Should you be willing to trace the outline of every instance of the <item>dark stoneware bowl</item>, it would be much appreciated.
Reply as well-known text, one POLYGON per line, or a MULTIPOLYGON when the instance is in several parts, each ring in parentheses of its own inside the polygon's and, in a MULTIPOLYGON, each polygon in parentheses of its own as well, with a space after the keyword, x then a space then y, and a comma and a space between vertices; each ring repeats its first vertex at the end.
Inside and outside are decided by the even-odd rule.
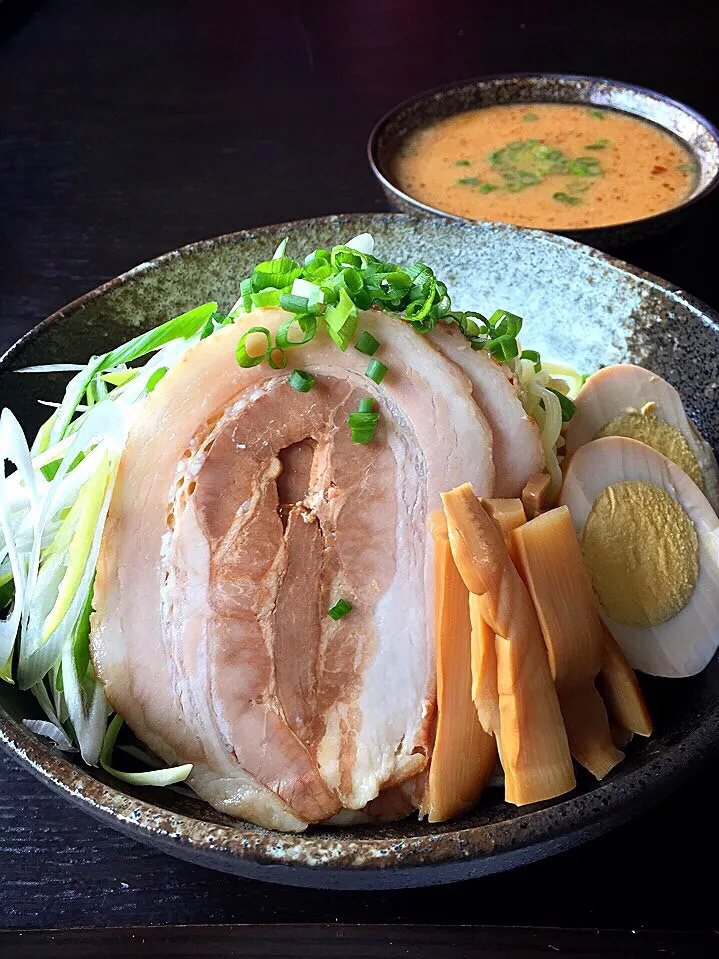
POLYGON ((403 192, 394 182, 392 170, 393 161, 407 134, 432 122, 465 111, 499 104, 552 102, 585 104, 622 111, 655 123, 682 141, 695 158, 698 174, 692 194, 679 205, 667 211, 644 218, 614 225, 560 232, 586 243, 605 248, 619 247, 669 229, 684 217, 697 201, 713 190, 719 182, 719 132, 709 121, 689 107, 648 89, 607 79, 557 74, 514 74, 491 76, 461 82, 422 94, 396 107, 382 118, 373 129, 368 142, 369 163, 392 208, 410 214, 432 214, 456 220, 464 218, 435 209, 403 192))
MULTIPOLYGON (((697 425, 716 447, 719 436, 719 325, 710 310, 669 285, 566 238, 500 224, 478 224, 387 214, 339 216, 263 228, 197 243, 139 266, 60 310, 13 347, 0 362, 0 404, 12 407, 28 429, 34 429, 48 413, 35 400, 59 396, 60 378, 13 374, 11 370, 34 363, 84 360, 181 311, 213 298, 226 308, 236 299, 240 279, 255 262, 271 255, 280 239, 290 234, 289 253, 300 255, 368 230, 374 234, 380 256, 430 264, 447 281, 459 307, 484 310, 502 306, 525 317, 525 340, 547 357, 563 358, 586 370, 623 359, 640 362, 664 375, 678 387, 697 425)), ((14 687, 0 684, 0 742, 30 770, 76 805, 131 836, 203 865, 264 880, 323 887, 374 888, 425 885, 490 874, 563 850, 621 823, 660 798, 716 752, 719 741, 719 663, 715 660, 702 675, 687 681, 646 681, 644 686, 656 724, 655 737, 631 744, 626 760, 601 785, 581 775, 578 790, 559 801, 518 809, 505 804, 496 790, 489 790, 475 812, 458 821, 438 826, 411 819, 391 826, 310 830, 303 836, 281 835, 229 819, 198 800, 172 791, 126 787, 62 754, 24 728, 20 718, 37 714, 33 701, 14 687)))

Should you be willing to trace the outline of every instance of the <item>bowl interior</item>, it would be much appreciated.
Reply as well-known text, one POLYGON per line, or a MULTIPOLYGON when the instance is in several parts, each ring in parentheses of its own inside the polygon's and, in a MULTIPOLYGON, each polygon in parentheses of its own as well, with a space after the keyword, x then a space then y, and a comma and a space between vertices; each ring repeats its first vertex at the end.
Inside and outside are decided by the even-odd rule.
MULTIPOLYGON (((302 256, 316 247, 345 241, 357 232, 373 232, 379 254, 388 259, 426 262, 447 282, 458 307, 490 310, 502 306, 525 317, 523 340, 548 358, 561 358, 586 371, 623 359, 643 363, 668 378, 680 391, 690 414, 714 447, 719 443, 719 391, 706 386, 719 382, 719 329, 711 313, 666 285, 640 275, 590 249, 563 238, 500 224, 472 224, 389 215, 336 217, 270 227, 197 244, 138 268, 61 311, 9 351, 0 363, 0 405, 11 407, 30 432, 48 415, 37 399, 60 397, 61 375, 16 375, 11 370, 35 363, 82 361, 175 314, 212 298, 226 308, 236 300, 239 281, 256 261, 271 256, 279 240, 289 235, 288 255, 302 256)), ((91 811, 171 852, 237 873, 257 875, 256 866, 263 866, 261 877, 323 886, 334 869, 337 884, 355 886, 375 882, 355 878, 364 871, 384 873, 388 885, 409 885, 487 873, 566 845, 626 817, 671 786, 719 741, 719 665, 715 660, 703 674, 686 682, 651 681, 644 684, 656 725, 655 737, 631 744, 626 761, 601 784, 581 776, 578 791, 558 802, 517 809, 507 805, 491 789, 474 814, 438 827, 411 819, 395 825, 347 830, 312 829, 305 836, 280 836, 227 818, 196 799, 170 790, 122 789, 96 770, 90 771, 29 733, 19 721, 37 713, 32 701, 13 687, 0 684, 0 740, 41 776, 91 811)))
POLYGON ((692 193, 678 206, 683 206, 707 192, 719 177, 719 133, 708 121, 689 107, 649 90, 615 81, 585 77, 542 74, 488 77, 468 81, 422 95, 396 108, 379 121, 370 139, 370 158, 379 174, 393 190, 402 193, 394 180, 393 161, 408 134, 433 122, 468 110, 501 104, 522 103, 585 103, 629 113, 656 124, 680 139, 694 156, 697 167, 697 176, 692 193))

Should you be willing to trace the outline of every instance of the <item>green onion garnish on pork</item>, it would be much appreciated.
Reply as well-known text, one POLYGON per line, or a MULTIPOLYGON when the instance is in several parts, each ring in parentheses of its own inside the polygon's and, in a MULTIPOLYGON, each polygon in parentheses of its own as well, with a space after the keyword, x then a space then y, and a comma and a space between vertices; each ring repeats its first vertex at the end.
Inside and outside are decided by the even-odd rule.
MULTIPOLYGON (((263 307, 279 306, 292 314, 293 320, 277 334, 275 346, 282 350, 309 342, 322 324, 340 349, 346 350, 355 336, 360 310, 379 309, 405 320, 419 333, 428 333, 441 321, 457 325, 474 349, 487 349, 500 360, 517 356, 519 349, 509 341, 517 336, 508 329, 495 330, 496 322, 478 313, 453 310, 447 287, 426 264, 417 263, 404 267, 374 256, 372 238, 363 233, 346 244, 335 246, 330 250, 319 248, 311 253, 300 263, 285 256, 286 245, 282 247, 282 255, 257 266, 251 275, 240 282, 240 297, 228 313, 232 319, 239 320, 241 315, 263 307), (302 338, 289 337, 291 322, 302 330, 302 338)), ((363 330, 354 345, 359 351, 371 356, 379 344, 375 337, 363 330)), ((238 361, 242 366, 256 365, 257 358, 238 348, 238 361)), ((587 170, 594 161, 585 157, 587 170)), ((271 356, 268 342, 267 359, 271 356)))
POLYGON ((388 371, 388 367, 380 361, 376 359, 372 359, 369 364, 366 371, 366 375, 376 383, 380 384, 388 371))
MULTIPOLYGON (((239 365, 244 368, 250 368, 259 365, 266 359, 268 359, 272 349, 272 337, 268 328, 256 326, 249 329, 243 334, 238 343, 236 350, 236 356, 239 365), (247 348, 247 340, 254 335, 261 335, 265 337, 264 351, 257 353, 250 353, 247 348)), ((257 336, 255 336, 255 343, 257 340, 257 336)))
POLYGON ((329 616, 334 620, 337 621, 347 614, 352 610, 352 606, 348 601, 341 599, 327 611, 329 616))
POLYGON ((295 369, 291 374, 289 378, 289 385, 297 391, 303 393, 309 392, 315 383, 314 377, 304 371, 295 369))
POLYGON ((359 411, 351 413, 347 418, 347 422, 350 427, 352 442, 363 445, 368 445, 374 437, 375 431, 380 418, 380 412, 365 411, 361 409, 359 411))
POLYGON ((355 349, 366 355, 373 356, 381 344, 373 335, 366 331, 363 331, 355 344, 355 349))

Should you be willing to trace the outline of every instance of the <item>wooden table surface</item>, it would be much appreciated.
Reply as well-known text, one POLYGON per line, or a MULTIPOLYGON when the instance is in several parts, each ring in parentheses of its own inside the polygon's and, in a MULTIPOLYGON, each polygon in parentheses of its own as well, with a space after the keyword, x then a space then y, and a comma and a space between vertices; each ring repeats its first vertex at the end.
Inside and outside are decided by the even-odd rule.
MULTIPOLYGON (((368 170, 364 153, 367 132, 386 108, 423 89, 471 75, 522 70, 551 70, 611 76, 656 88, 691 104, 719 122, 719 30, 710 3, 603 4, 397 0, 255 4, 218 0, 127 0, 123 3, 1 0, 0 10, 0 348, 69 300, 138 262, 192 240, 255 225, 326 213, 385 209, 384 201, 368 170)), ((371 894, 302 891, 247 882, 181 863, 129 841, 70 807, 4 756, 0 758, 0 925, 3 929, 162 924, 275 923, 421 923, 613 929, 671 929, 710 933, 718 924, 713 867, 719 852, 713 804, 719 782, 719 767, 634 823, 590 845, 517 872, 443 889, 371 894)), ((719 308, 719 270, 715 261, 719 194, 673 235, 622 251, 624 257, 669 279, 719 308)), ((432 950, 420 931, 406 942, 426 943, 426 956, 451 953, 432 950)), ((717 939, 700 939, 710 954, 717 939)), ((677 941, 666 938, 664 948, 673 953, 677 941)), ((530 955, 528 940, 514 954, 530 955)), ((267 949, 256 954, 301 954, 267 949)))

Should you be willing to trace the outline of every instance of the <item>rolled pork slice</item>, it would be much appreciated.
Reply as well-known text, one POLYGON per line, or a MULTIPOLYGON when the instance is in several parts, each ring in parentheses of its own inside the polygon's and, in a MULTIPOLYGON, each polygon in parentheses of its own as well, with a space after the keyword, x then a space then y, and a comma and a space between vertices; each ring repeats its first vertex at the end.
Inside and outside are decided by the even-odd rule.
POLYGON ((530 478, 545 470, 545 459, 539 430, 536 423, 525 411, 519 395, 519 390, 513 381, 508 367, 498 362, 485 350, 474 350, 456 326, 440 323, 431 333, 432 340, 442 353, 457 364, 471 380, 474 398, 486 416, 492 432, 495 473, 495 496, 505 498, 519 497, 530 478))
POLYGON ((193 762, 190 786, 218 810, 271 828, 294 831, 368 805, 381 793, 421 775, 431 750, 435 704, 432 543, 427 528, 427 514, 440 505, 440 493, 469 480, 484 497, 495 493, 491 430, 473 397, 468 376, 404 322, 373 310, 360 315, 360 326, 381 341, 379 357, 390 369, 379 387, 365 375, 369 359, 351 347, 344 353, 320 330, 309 344, 288 351, 288 368, 275 372, 265 363, 245 370, 234 357, 241 333, 255 325, 275 333, 289 315, 267 308, 222 329, 189 350, 152 391, 132 430, 124 453, 103 537, 96 578, 91 643, 92 659, 109 701, 141 740, 168 763, 193 762), (346 417, 369 395, 382 415, 374 438, 369 445, 353 444, 346 417), (292 367, 308 371, 317 381, 307 394, 293 390, 288 381, 292 367), (352 612, 335 622, 326 612, 341 597, 352 604, 352 612))

